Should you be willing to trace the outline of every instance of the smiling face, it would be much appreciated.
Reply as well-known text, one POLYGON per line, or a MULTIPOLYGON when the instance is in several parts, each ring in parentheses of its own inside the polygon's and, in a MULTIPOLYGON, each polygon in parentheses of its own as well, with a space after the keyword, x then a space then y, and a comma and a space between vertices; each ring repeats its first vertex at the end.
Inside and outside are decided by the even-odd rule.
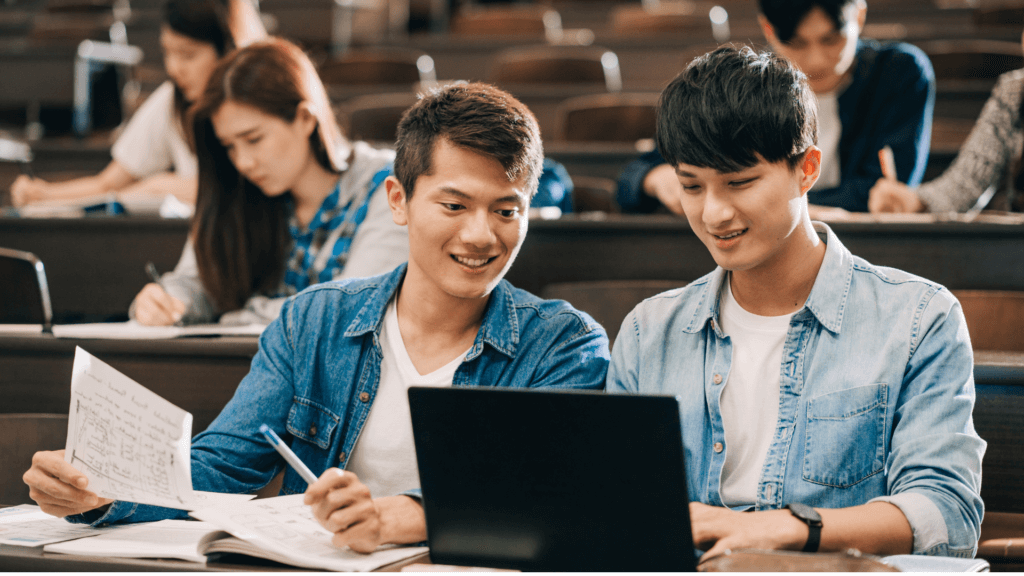
POLYGON ((165 69, 173 82, 181 91, 187 101, 194 102, 202 95, 208 80, 218 61, 219 57, 213 44, 194 39, 176 32, 165 26, 160 31, 160 43, 163 53, 165 69))
POLYGON ((772 163, 762 160, 754 166, 731 174, 680 163, 676 170, 683 188, 681 202, 692 229, 707 247, 718 265, 729 271, 767 270, 775 266, 785 266, 801 245, 793 241, 794 233, 806 215, 806 203, 804 195, 817 179, 821 152, 812 146, 798 168, 790 168, 787 161, 772 163))
POLYGON ((846 8, 846 25, 841 29, 837 29, 835 24, 820 7, 813 7, 796 28, 792 37, 786 43, 780 40, 764 16, 760 17, 763 30, 768 42, 776 52, 794 63, 807 77, 811 89, 818 94, 830 92, 838 87, 854 62, 859 35, 866 15, 866 6, 852 2, 846 8))
POLYGON ((254 107, 227 99, 210 117, 215 133, 239 173, 262 190, 265 195, 272 197, 278 196, 290 190, 304 173, 316 162, 311 150, 309 138, 317 124, 315 117, 301 105, 294 121, 288 122, 277 116, 268 114, 254 107))
POLYGON ((414 192, 408 197, 397 178, 389 177, 387 181, 388 197, 396 224, 408 226, 410 254, 404 287, 436 297, 458 299, 479 299, 487 297, 509 269, 526 235, 530 193, 528 176, 509 182, 502 164, 493 158, 439 139, 434 147, 430 173, 421 174, 416 180, 414 192))

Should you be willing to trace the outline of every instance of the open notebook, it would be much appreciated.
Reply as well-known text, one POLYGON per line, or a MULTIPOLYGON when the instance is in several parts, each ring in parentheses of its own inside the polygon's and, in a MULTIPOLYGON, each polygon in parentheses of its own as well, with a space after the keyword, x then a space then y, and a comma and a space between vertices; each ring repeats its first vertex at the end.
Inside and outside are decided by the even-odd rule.
POLYGON ((213 553, 234 553, 263 558, 298 567, 338 571, 370 571, 402 560, 428 554, 427 548, 414 546, 383 546, 371 554, 362 554, 331 545, 331 533, 320 526, 312 516, 309 507, 302 504, 302 494, 263 499, 227 506, 193 511, 191 515, 204 521, 167 520, 153 523, 134 525, 108 534, 45 546, 47 552, 96 556, 132 558, 171 558, 202 563, 213 553))

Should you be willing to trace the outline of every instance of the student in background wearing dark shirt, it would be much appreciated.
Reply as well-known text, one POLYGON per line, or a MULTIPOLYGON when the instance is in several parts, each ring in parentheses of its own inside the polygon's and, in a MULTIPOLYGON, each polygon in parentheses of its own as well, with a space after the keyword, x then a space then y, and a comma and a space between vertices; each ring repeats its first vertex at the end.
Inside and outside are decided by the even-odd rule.
MULTIPOLYGON (((859 38, 868 10, 864 0, 760 0, 760 21, 764 35, 775 52, 795 63, 807 76, 817 100, 819 123, 818 145, 822 150, 822 177, 808 195, 812 218, 827 215, 831 207, 866 213, 870 188, 882 175, 877 152, 887 145, 893 149, 898 180, 913 186, 920 183, 925 170, 930 143, 935 91, 934 73, 926 55, 916 47, 901 43, 880 43, 859 38)), ((673 170, 655 150, 628 165, 619 179, 618 202, 626 212, 651 212, 663 203, 673 213, 682 214, 678 181, 673 170)))

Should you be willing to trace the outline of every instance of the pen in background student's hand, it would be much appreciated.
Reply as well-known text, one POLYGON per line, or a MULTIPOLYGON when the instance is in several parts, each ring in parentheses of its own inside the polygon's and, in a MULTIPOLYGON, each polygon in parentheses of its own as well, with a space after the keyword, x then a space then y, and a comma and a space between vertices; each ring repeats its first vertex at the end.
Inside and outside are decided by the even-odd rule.
POLYGON ((890 146, 886 145, 878 152, 882 173, 885 178, 891 180, 897 180, 896 170, 893 152, 890 146))
MULTIPOLYGON (((148 275, 154 283, 156 283, 163 290, 165 294, 170 295, 163 281, 161 276, 154 263, 150 261, 146 264, 145 268, 148 275)), ((180 316, 174 323, 175 326, 181 326, 182 322, 180 316)))

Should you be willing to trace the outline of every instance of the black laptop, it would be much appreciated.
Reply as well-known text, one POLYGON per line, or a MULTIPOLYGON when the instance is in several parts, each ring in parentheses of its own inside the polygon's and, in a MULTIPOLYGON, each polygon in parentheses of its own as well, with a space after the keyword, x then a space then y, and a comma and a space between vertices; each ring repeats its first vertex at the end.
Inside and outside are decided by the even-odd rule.
POLYGON ((687 571, 695 570, 678 402, 675 397, 614 395, 595 392, 534 391, 468 387, 441 388, 411 387, 409 397, 431 558, 434 563, 546 571, 687 571))

